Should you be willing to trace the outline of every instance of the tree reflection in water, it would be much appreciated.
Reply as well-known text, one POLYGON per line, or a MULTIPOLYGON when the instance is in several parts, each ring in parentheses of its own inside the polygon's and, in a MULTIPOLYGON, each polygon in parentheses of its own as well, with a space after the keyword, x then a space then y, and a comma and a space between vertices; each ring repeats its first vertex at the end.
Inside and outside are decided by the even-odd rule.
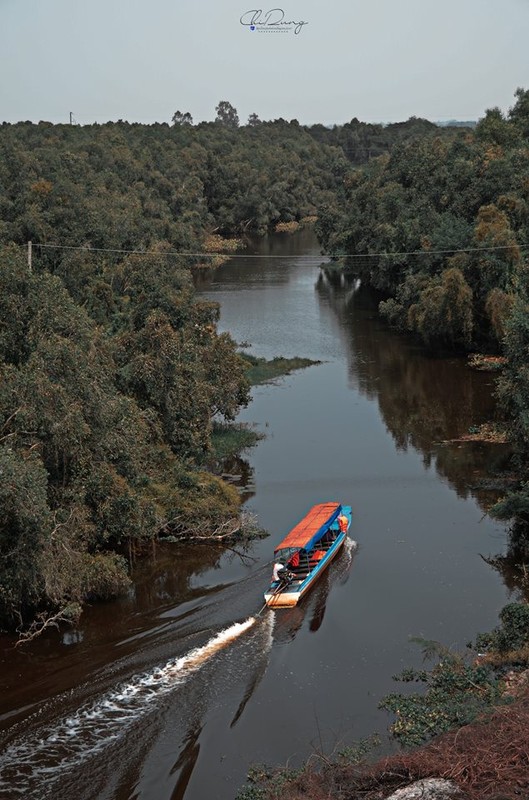
POLYGON ((370 399, 377 399, 382 418, 398 449, 405 451, 412 448, 421 454, 425 467, 434 466, 438 474, 445 479, 461 499, 472 495, 485 512, 497 498, 499 491, 480 488, 480 483, 505 469, 511 452, 507 445, 472 442, 449 442, 467 433, 469 428, 491 420, 495 416, 494 381, 490 374, 469 369, 464 356, 429 355, 421 345, 405 334, 399 336, 377 316, 378 297, 372 291, 362 287, 354 277, 321 270, 316 287, 321 302, 327 303, 339 319, 341 334, 347 346, 349 362, 349 376, 352 386, 370 399))
MULTIPOLYGON (((428 354, 423 346, 406 334, 398 335, 377 315, 379 296, 363 286, 353 276, 321 270, 316 286, 318 295, 336 314, 349 357, 349 376, 352 386, 371 399, 377 400, 382 418, 398 449, 405 451, 412 448, 421 454, 425 467, 433 467, 460 498, 473 497, 485 514, 502 494, 502 477, 509 474, 511 451, 509 445, 493 443, 452 441, 467 433, 469 428, 495 419, 494 378, 491 374, 470 369, 464 356, 428 354)), ((507 553, 487 560, 501 574, 507 588, 522 597, 529 597, 529 582, 525 573, 519 566, 513 539, 507 553)))
POLYGON ((346 583, 349 577, 357 547, 356 542, 348 538, 345 542, 342 550, 319 579, 307 596, 302 599, 299 604, 290 608, 275 609, 274 643, 285 644, 293 640, 303 624, 306 616, 309 620, 308 627, 311 632, 316 633, 323 623, 329 593, 334 585, 346 583))

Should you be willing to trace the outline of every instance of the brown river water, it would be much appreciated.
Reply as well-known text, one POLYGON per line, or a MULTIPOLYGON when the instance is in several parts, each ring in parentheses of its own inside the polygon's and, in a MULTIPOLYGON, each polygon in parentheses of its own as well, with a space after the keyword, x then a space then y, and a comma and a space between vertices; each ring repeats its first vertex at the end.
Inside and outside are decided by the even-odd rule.
POLYGON ((352 279, 329 280, 321 269, 317 243, 311 231, 262 239, 252 250, 264 258, 239 258, 226 264, 200 286, 200 294, 221 303, 221 326, 257 356, 302 356, 322 362, 253 391, 253 403, 239 416, 267 436, 236 465, 246 505, 271 536, 252 544, 244 558, 223 549, 158 547, 155 556, 134 566, 134 589, 120 601, 89 607, 77 628, 53 633, 15 651, 13 637, 0 637, 0 798, 54 798, 138 800, 233 800, 252 764, 299 766, 312 753, 334 753, 377 731, 387 751, 393 746, 385 735, 391 718, 377 707, 384 694, 403 688, 391 678, 406 666, 422 665, 422 653, 409 637, 422 635, 460 649, 479 632, 492 628, 511 593, 498 573, 480 557, 505 552, 506 529, 483 514, 488 495, 474 487, 505 457, 500 445, 445 443, 493 416, 492 376, 468 370, 464 358, 429 358, 417 343, 391 332, 378 318, 371 296, 352 279), (347 547, 298 608, 260 612, 274 545, 315 503, 334 500, 353 505, 353 522, 347 547))

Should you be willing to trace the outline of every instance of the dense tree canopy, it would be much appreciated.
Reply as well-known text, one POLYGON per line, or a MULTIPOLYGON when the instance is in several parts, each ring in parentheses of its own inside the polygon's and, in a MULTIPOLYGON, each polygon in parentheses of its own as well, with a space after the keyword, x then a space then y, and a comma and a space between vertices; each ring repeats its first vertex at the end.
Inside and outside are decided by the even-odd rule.
POLYGON ((355 119, 343 126, 305 128, 295 120, 262 121, 253 113, 244 127, 230 102, 219 102, 216 122, 194 125, 189 112, 174 112, 173 125, 114 123, 85 126, 21 123, 0 125, 0 506, 0 624, 17 624, 39 608, 73 613, 84 597, 111 595, 127 585, 126 546, 150 540, 162 531, 190 532, 197 514, 212 525, 239 508, 238 493, 202 468, 210 448, 213 420, 232 420, 249 399, 246 367, 229 335, 217 333, 218 307, 195 299, 190 268, 209 261, 208 244, 214 234, 260 233, 317 214, 321 244, 334 253, 369 254, 351 262, 351 267, 387 295, 382 310, 394 324, 416 332, 433 345, 467 347, 479 340, 498 345, 504 337, 511 362, 503 377, 502 396, 517 436, 525 444, 527 406, 524 393, 527 306, 524 244, 529 241, 529 159, 527 93, 521 89, 507 118, 497 108, 487 112, 474 131, 443 129, 418 118, 390 126, 371 126, 355 119), (28 268, 24 247, 33 241, 33 269, 28 268))
POLYGON ((488 112, 472 134, 467 131, 450 139, 430 135, 394 146, 390 154, 372 160, 366 168, 346 176, 346 204, 327 207, 318 222, 318 233, 325 248, 334 254, 352 254, 347 267, 388 296, 380 308, 393 324, 419 334, 426 343, 468 348, 482 345, 499 348, 523 271, 529 240, 529 139, 526 134, 525 113, 528 93, 518 89, 516 104, 505 119, 497 108, 488 112))
POLYGON ((42 605, 50 610, 73 608, 85 597, 110 595, 127 584, 126 565, 120 555, 128 543, 149 540, 160 533, 191 531, 196 516, 214 526, 239 509, 238 492, 201 468, 210 450, 213 421, 232 420, 248 400, 247 366, 228 334, 217 334, 218 307, 195 299, 190 267, 208 257, 177 257, 178 252, 204 253, 210 233, 264 232, 278 221, 300 220, 332 197, 348 165, 337 149, 320 145, 297 125, 266 123, 239 128, 235 109, 226 100, 217 107, 218 122, 193 126, 189 112, 174 112, 173 126, 120 123, 85 127, 26 123, 0 126, 0 461, 3 515, 0 524, 0 624, 16 624, 42 605), (33 242, 33 272, 26 263, 25 244, 33 242))
POLYGON ((317 124, 307 127, 308 131, 315 140, 323 144, 331 145, 341 148, 345 156, 353 165, 358 166, 364 165, 372 159, 392 151, 395 146, 404 142, 414 142, 430 137, 440 137, 450 140, 461 131, 454 127, 441 127, 427 120, 415 117, 411 117, 408 121, 385 124, 378 124, 361 122, 356 117, 342 125, 325 126, 321 124, 317 124))
POLYGON ((395 146, 390 153, 371 160, 365 168, 346 175, 346 203, 326 206, 320 213, 317 228, 322 245, 333 254, 346 254, 345 267, 384 294, 379 309, 396 327, 415 333, 429 346, 465 350, 478 348, 502 352, 507 360, 499 381, 499 397, 509 437, 515 451, 515 466, 521 482, 495 508, 496 515, 518 521, 519 550, 529 559, 529 387, 529 92, 518 88, 513 106, 506 116, 497 108, 487 111, 473 132, 467 131, 451 139, 430 135, 395 146))
POLYGON ((99 262, 90 256, 60 264, 57 272, 65 271, 70 293, 59 275, 43 271, 29 273, 24 252, 15 246, 0 250, 0 438, 1 503, 0 540, 0 620, 16 623, 44 600, 52 607, 76 604, 89 594, 105 597, 126 584, 126 563, 113 553, 127 542, 149 540, 172 521, 173 529, 192 527, 196 515, 216 521, 238 510, 238 495, 216 477, 199 471, 209 446, 212 422, 217 415, 232 420, 238 409, 249 401, 245 367, 229 336, 216 334, 217 307, 194 301, 189 272, 161 254, 133 257, 106 269, 104 291, 84 308, 91 289, 103 285, 99 262))
POLYGON ((20 123, 0 125, 0 242, 32 242, 120 249, 147 249, 157 242, 170 242, 172 250, 201 252, 205 233, 214 230, 229 235, 245 230, 263 233, 280 221, 288 222, 314 214, 320 205, 330 203, 349 166, 340 148, 319 144, 301 126, 279 121, 237 127, 232 119, 231 104, 219 105, 220 123, 201 123, 193 127, 189 114, 176 111, 173 126, 164 124, 146 125, 123 123, 83 126, 20 123))

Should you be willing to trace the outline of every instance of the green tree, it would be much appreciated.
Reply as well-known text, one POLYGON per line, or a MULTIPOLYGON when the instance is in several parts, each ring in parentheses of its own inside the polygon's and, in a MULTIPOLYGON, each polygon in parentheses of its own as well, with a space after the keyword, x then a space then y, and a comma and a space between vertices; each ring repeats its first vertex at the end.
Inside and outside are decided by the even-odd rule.
POLYGON ((504 116, 502 112, 497 106, 487 110, 484 117, 478 121, 475 131, 475 135, 477 139, 485 142, 490 142, 503 147, 508 146, 513 144, 517 137, 517 132, 514 128, 504 116))
POLYGON ((2 511, 0 518, 0 624, 21 624, 24 615, 35 607, 42 595, 43 579, 40 567, 40 560, 51 531, 51 515, 47 503, 47 474, 37 454, 15 452, 5 439, 0 445, 0 507, 2 511))
POLYGON ((515 90, 516 101, 514 105, 509 111, 509 119, 512 120, 525 138, 529 138, 529 91, 520 87, 515 90))
POLYGON ((216 108, 216 117, 215 122, 229 128, 238 128, 239 124, 239 118, 236 109, 227 101, 224 100, 219 102, 216 108))
POLYGON ((418 302, 409 307, 408 316, 410 327, 420 333, 426 342, 440 341, 451 346, 468 346, 471 342, 473 326, 472 297, 472 292, 459 269, 453 267, 444 271, 438 281, 432 282, 420 292, 418 302))
POLYGON ((504 351, 507 358, 507 363, 501 374, 498 385, 499 399, 509 421, 509 427, 510 437, 519 451, 524 454, 524 460, 529 462, 529 304, 524 298, 517 296, 514 301, 512 312, 506 324, 506 332, 504 342, 504 351))
POLYGON ((182 112, 178 110, 173 114, 172 121, 175 126, 179 125, 182 126, 188 125, 191 126, 193 125, 193 118, 190 112, 182 112))

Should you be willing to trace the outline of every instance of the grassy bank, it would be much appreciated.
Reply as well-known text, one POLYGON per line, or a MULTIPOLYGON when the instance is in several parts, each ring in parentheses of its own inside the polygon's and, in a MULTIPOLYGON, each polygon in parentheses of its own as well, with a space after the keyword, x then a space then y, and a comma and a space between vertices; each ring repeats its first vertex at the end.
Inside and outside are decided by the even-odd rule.
POLYGON ((241 355, 249 365, 247 375, 251 385, 257 385, 269 382, 283 376, 287 375, 296 370, 302 369, 322 362, 299 357, 289 358, 285 358, 280 356, 270 360, 256 357, 244 351, 241 355))

